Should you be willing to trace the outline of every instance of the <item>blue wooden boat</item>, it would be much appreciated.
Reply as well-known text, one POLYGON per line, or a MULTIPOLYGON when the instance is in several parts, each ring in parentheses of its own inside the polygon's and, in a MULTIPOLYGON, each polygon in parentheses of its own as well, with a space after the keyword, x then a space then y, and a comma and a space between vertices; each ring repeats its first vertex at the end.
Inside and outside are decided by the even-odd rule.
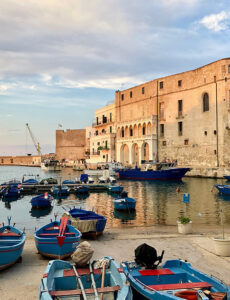
POLYGON ((38 181, 35 179, 30 179, 22 181, 22 184, 25 185, 34 185, 38 184, 38 181))
POLYGON ((123 190, 123 186, 121 185, 109 185, 108 188, 108 192, 113 193, 121 193, 123 190))
POLYGON ((174 165, 176 164, 172 164, 160 163, 161 164, 156 164, 156 170, 151 170, 149 164, 146 168, 146 170, 142 171, 141 169, 137 167, 133 169, 125 169, 127 168, 120 169, 116 169, 118 176, 119 179, 140 180, 181 180, 188 171, 190 171, 190 168, 179 168, 174 165))
POLYGON ((75 188, 75 192, 78 194, 88 194, 89 192, 89 188, 88 187, 83 185, 80 185, 75 188))
POLYGON ((199 271, 194 268, 187 262, 180 260, 168 260, 158 269, 146 269, 144 270, 134 262, 123 262, 121 265, 132 287, 134 298, 139 299, 154 299, 166 300, 183 298, 190 299, 199 299, 208 300, 209 298, 201 290, 207 290, 213 293, 222 293, 223 298, 227 293, 227 299, 230 299, 230 291, 229 287, 213 277, 199 271), (192 298, 185 298, 189 295, 194 297, 192 298))
POLYGON ((102 299, 100 296, 102 292, 104 296, 103 300, 107 298, 109 292, 113 298, 109 297, 109 299, 120 300, 132 300, 132 292, 130 286, 126 282, 126 278, 123 273, 121 273, 116 262, 109 257, 105 257, 109 265, 103 272, 101 268, 97 269, 94 269, 94 263, 84 268, 77 268, 69 262, 58 260, 50 261, 42 278, 39 290, 39 299, 42 300, 62 299, 102 299), (102 288, 102 280, 103 274, 104 273, 104 284, 102 288), (79 277, 81 281, 82 287, 79 287, 79 277), (95 290, 93 287, 93 282, 95 282, 95 290))
POLYGON ((215 186, 221 194, 226 195, 230 195, 230 186, 228 185, 215 185, 215 186))
POLYGON ((1 193, 4 198, 19 198, 21 194, 21 185, 11 185, 6 187, 1 190, 1 193))
POLYGON ((230 181, 230 175, 224 175, 224 178, 228 181, 230 181))
POLYGON ((18 229, 13 226, 10 225, 10 222, 11 218, 8 218, 8 225, 6 226, 3 225, 0 229, 0 270, 4 269, 14 264, 20 257, 22 253, 26 237, 25 233, 24 233, 18 229))
POLYGON ((68 186, 62 185, 58 185, 52 188, 51 189, 52 194, 54 195, 65 196, 69 194, 70 190, 68 186))
POLYGON ((71 215, 71 217, 77 220, 77 222, 72 221, 72 225, 75 226, 74 223, 75 223, 77 227, 81 232, 83 236, 95 237, 100 235, 104 233, 103 232, 105 228, 107 219, 103 216, 91 211, 75 208, 72 209, 67 212, 71 215), (88 228, 88 231, 84 231, 85 228, 88 228), (85 224, 89 224, 86 227, 85 224), (81 225, 82 222, 82 227, 81 225))
POLYGON ((43 194, 42 194, 38 196, 32 198, 31 200, 31 204, 33 208, 39 208, 50 207, 53 199, 52 196, 47 193, 43 194))
POLYGON ((122 210, 127 211, 135 210, 136 206, 136 199, 128 197, 123 197, 125 198, 118 198, 113 200, 114 205, 114 209, 118 210, 122 210))
POLYGON ((76 184, 76 182, 72 180, 67 180, 69 179, 65 180, 62 182, 63 185, 76 184))
POLYGON ((81 239, 81 235, 80 231, 75 228, 68 223, 68 217, 62 217, 61 221, 55 221, 48 224, 42 227, 34 233, 34 236, 37 249, 39 253, 45 256, 57 259, 62 259, 67 257, 71 255, 79 243, 80 239, 81 239))

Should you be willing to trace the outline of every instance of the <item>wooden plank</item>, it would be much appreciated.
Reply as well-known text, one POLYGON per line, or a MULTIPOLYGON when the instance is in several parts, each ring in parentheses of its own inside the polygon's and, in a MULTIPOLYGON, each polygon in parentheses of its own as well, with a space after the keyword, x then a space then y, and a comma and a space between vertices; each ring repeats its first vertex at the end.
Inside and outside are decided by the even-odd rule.
POLYGON ((212 287, 209 283, 205 282, 188 282, 184 283, 169 284, 155 285, 149 285, 145 287, 150 287, 150 288, 158 291, 165 290, 172 290, 183 289, 200 288, 208 288, 212 287))
MULTIPOLYGON (((75 276, 74 270, 72 269, 65 269, 63 272, 63 277, 66 277, 75 276)), ((90 274, 90 270, 87 268, 80 268, 76 270, 78 271, 78 273, 80 276, 84 275, 88 275, 90 274)), ((94 269, 93 272, 95 274, 101 274, 101 270, 99 269, 94 269)))
POLYGON ((164 275, 168 275, 175 274, 169 269, 154 269, 152 270, 139 270, 138 272, 143 276, 153 276, 164 275))
MULTIPOLYGON (((49 235, 53 236, 57 236, 60 234, 58 233, 42 233, 37 236, 49 236, 49 235)), ((65 233, 65 235, 76 235, 76 233, 72 232, 67 232, 69 233, 65 233)))
MULTIPOLYGON (((49 293, 52 297, 56 297, 76 295, 81 295, 82 293, 81 289, 76 289, 78 290, 72 290, 54 291, 50 291, 49 293)), ((97 288, 98 293, 103 293, 114 292, 120 290, 120 286, 119 285, 111 287, 97 288)), ((92 289, 85 289, 85 293, 88 294, 94 294, 94 289, 90 288, 92 289)))

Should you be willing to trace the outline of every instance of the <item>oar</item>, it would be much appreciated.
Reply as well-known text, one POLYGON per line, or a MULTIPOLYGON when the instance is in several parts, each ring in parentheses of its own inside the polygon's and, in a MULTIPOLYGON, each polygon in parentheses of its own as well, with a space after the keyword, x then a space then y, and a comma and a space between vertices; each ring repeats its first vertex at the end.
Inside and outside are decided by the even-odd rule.
POLYGON ((91 263, 89 261, 89 267, 91 276, 92 284, 94 290, 95 296, 95 300, 99 300, 99 296, 97 291, 96 284, 94 278, 94 276, 91 263))
POLYGON ((77 278, 77 282, 78 281, 82 292, 83 298, 85 300, 87 300, 86 294, 84 288, 83 284, 82 283, 81 279, 74 265, 73 264, 73 269, 77 278))
MULTIPOLYGON (((101 288, 104 288, 104 284, 105 274, 105 263, 103 266, 102 279, 101 284, 101 288)), ((103 292, 101 292, 100 299, 101 300, 103 300, 103 292)))
POLYGON ((59 231, 59 235, 57 237, 58 243, 60 247, 63 245, 65 238, 65 234, 64 236, 65 231, 68 221, 68 217, 62 217, 61 220, 59 231))

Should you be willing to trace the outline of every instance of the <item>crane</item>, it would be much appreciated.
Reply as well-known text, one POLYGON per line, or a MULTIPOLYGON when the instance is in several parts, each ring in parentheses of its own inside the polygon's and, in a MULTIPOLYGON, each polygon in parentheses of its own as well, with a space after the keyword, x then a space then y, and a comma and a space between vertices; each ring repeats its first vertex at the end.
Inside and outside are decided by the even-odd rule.
POLYGON ((27 127, 33 142, 39 156, 41 156, 41 150, 39 142, 37 141, 32 132, 30 128, 28 123, 26 123, 26 127, 27 127))

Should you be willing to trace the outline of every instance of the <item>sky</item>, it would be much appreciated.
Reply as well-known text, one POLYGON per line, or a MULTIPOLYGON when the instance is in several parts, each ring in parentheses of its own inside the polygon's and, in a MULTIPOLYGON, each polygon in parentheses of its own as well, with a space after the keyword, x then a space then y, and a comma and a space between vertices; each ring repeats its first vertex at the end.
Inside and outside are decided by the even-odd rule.
POLYGON ((91 125, 94 118, 94 110, 113 102, 116 89, 124 89, 164 76, 191 70, 216 60, 230 56, 230 10, 229 1, 222 0, 101 0, 0 0, 0 128, 0 155, 24 155, 28 153, 37 154, 25 124, 29 123, 32 133, 40 144, 42 153, 55 152, 55 129, 79 129, 91 125))

